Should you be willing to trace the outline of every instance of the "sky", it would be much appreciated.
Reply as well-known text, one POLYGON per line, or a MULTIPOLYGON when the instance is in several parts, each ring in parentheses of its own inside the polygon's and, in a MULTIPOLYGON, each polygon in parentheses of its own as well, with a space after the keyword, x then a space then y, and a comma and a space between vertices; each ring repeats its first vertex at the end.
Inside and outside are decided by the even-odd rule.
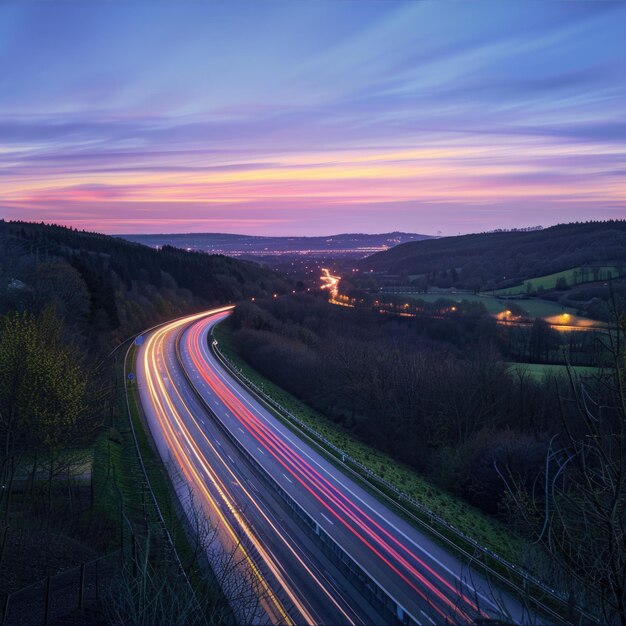
POLYGON ((626 218, 626 3, 597 1, 421 2, 406 0, 345 0, 115 1, 108 2, 4 0, 0 5, 0 218, 53 222, 108 233, 225 232, 266 235, 324 235, 333 233, 402 231, 444 235, 583 220, 626 218))

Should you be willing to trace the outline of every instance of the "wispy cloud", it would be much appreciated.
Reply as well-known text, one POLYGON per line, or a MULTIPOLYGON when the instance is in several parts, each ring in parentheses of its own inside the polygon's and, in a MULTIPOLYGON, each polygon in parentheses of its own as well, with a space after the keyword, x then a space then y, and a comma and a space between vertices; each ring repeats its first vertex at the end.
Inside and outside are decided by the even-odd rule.
POLYGON ((626 49, 620 26, 626 18, 626 6, 608 3, 470 4, 360 2, 357 14, 350 3, 260 3, 240 1, 223 6, 194 3, 152 6, 148 20, 137 4, 76 5, 6 4, 0 7, 0 149, 0 211, 7 218, 46 219, 109 231, 210 229, 289 233, 346 230, 358 220, 362 230, 385 228, 447 232, 626 215, 626 85, 622 78, 626 49))

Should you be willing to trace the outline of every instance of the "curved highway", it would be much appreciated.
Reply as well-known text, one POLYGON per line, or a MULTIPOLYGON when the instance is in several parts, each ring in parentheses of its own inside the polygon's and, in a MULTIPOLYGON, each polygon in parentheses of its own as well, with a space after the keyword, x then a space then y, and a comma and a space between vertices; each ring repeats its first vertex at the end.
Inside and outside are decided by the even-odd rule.
POLYGON ((191 519, 197 519, 196 509, 201 508, 218 528, 207 549, 214 569, 223 570, 223 586, 243 623, 346 624, 386 624, 393 621, 422 624, 466 624, 505 617, 519 624, 528 618, 520 604, 497 591, 468 567, 394 513, 301 440, 226 371, 210 348, 211 329, 231 312, 229 307, 175 321, 153 332, 141 346, 137 361, 139 390, 144 413, 160 453, 175 477, 175 486, 191 519), (236 563, 236 567, 224 568, 223 563, 236 563))

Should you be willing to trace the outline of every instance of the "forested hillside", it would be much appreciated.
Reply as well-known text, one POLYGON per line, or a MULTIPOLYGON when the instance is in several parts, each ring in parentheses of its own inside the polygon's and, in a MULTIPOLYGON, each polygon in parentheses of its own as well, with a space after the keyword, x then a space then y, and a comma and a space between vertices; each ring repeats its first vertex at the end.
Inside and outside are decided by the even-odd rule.
MULTIPOLYGON (((111 351, 122 340, 151 325, 196 310, 285 290, 288 283, 276 274, 252 264, 223 257, 166 248, 159 251, 111 237, 41 224, 0 221, 0 485, 0 602, 5 603, 4 596, 61 572, 123 549, 146 523, 146 508, 131 508, 145 497, 127 417, 121 350, 112 358, 111 351)), ((180 597, 170 589, 180 573, 176 566, 171 570, 165 557, 153 579, 158 590, 144 592, 149 599, 172 592, 165 604, 174 607, 172 598, 180 597)), ((115 592, 101 608, 103 614, 126 607, 123 592, 115 592)), ((166 542, 151 539, 150 550, 167 550, 166 542)), ((114 583, 110 577, 100 583, 124 586, 124 569, 114 583)), ((170 623, 151 616, 140 623, 170 623)), ((205 591, 202 598, 215 599, 205 591)))
POLYGON ((286 290, 288 284, 276 274, 254 264, 216 255, 188 252, 168 246, 158 250, 116 238, 52 225, 0 221, 0 314, 13 309, 37 313, 50 306, 73 330, 75 335, 84 339, 90 350, 109 347, 117 341, 151 324, 200 308, 286 290))
POLYGON ((526 279, 553 273, 587 264, 616 265, 623 270, 626 265, 626 220, 564 224, 540 230, 484 233, 405 243, 384 252, 377 253, 361 261, 360 267, 364 270, 403 275, 414 280, 425 279, 431 285, 464 287, 479 290, 507 287, 521 282, 526 279))

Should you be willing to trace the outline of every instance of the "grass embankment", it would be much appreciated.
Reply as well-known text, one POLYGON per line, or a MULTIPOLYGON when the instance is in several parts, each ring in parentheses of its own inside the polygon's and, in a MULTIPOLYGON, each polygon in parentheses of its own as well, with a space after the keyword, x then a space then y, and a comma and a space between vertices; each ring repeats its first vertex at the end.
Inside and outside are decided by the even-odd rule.
POLYGON ((251 381, 260 387, 280 405, 329 441, 366 466, 373 472, 419 502, 453 526, 482 545, 510 561, 521 564, 525 546, 522 541, 510 533, 506 527, 483 513, 431 484, 413 470, 372 447, 359 441, 339 426, 288 392, 276 385, 250 366, 236 351, 227 321, 216 326, 214 333, 223 354, 251 381))

